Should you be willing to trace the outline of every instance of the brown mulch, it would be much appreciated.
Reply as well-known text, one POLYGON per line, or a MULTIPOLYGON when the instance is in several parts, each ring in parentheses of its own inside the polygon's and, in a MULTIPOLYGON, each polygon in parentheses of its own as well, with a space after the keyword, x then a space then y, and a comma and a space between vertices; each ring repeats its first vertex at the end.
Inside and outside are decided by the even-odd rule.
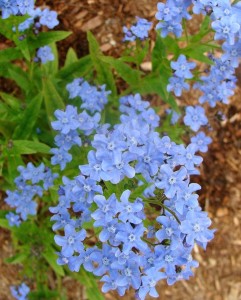
MULTIPOLYGON (((164 283, 160 283, 160 299, 165 300, 241 300, 241 170, 241 82, 239 82, 235 95, 230 100, 230 105, 221 107, 226 116, 226 121, 219 121, 216 116, 216 110, 210 110, 210 117, 213 130, 210 134, 213 140, 208 153, 204 155, 204 162, 201 168, 201 176, 196 180, 201 184, 200 201, 213 221, 213 228, 217 229, 214 240, 208 245, 206 252, 196 247, 193 256, 199 261, 200 267, 195 271, 195 275, 190 281, 181 281, 170 287, 164 283)), ((37 0, 37 4, 46 5, 55 10, 59 13, 60 24, 57 29, 62 30, 69 30, 74 32, 66 41, 59 43, 62 63, 66 54, 66 50, 71 46, 75 49, 79 57, 88 53, 88 47, 86 39, 86 31, 91 30, 97 38, 105 54, 118 56, 122 48, 121 42, 123 37, 122 32, 122 26, 129 24, 138 16, 152 20, 155 15, 157 0, 71 0, 67 1, 62 0, 48 1, 37 0)), ((18 276, 19 267, 5 264, 3 260, 12 254, 12 247, 8 231, 1 230, 0 241, 1 246, 0 261, 0 300, 8 300, 12 299, 9 295, 9 286, 15 284, 21 280, 18 276)), ((85 300, 84 289, 70 278, 64 278, 64 285, 68 292, 68 300, 85 300)), ((134 300, 132 293, 122 298, 112 293, 107 295, 106 299, 117 299, 134 300)), ((187 102, 192 103, 196 101, 191 94, 187 102)))

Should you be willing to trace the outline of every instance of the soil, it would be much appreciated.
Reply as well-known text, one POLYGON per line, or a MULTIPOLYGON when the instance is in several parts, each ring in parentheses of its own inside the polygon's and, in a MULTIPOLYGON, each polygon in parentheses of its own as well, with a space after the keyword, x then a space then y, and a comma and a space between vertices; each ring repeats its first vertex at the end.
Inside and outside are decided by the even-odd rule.
MULTIPOLYGON (((204 161, 201 167, 201 176, 194 179, 201 184, 200 200, 202 205, 208 213, 213 222, 213 228, 217 229, 214 240, 208 245, 206 252, 196 247, 194 251, 194 257, 199 261, 200 266, 195 272, 195 276, 188 281, 181 281, 172 286, 168 286, 162 282, 158 288, 160 295, 158 299, 167 300, 241 300, 241 173, 240 169, 241 159, 241 70, 237 70, 239 81, 235 94, 230 100, 230 104, 216 109, 209 109, 209 117, 213 130, 209 132, 213 140, 208 152, 204 156, 204 161), (217 118, 217 112, 220 108, 227 117, 223 122, 217 118)), ((57 11, 59 15, 60 24, 57 29, 70 31, 74 33, 66 40, 58 44, 61 54, 60 59, 63 64, 67 49, 72 46, 80 57, 88 53, 88 47, 86 39, 86 30, 91 30, 98 40, 104 53, 118 57, 122 48, 122 26, 131 24, 137 15, 153 21, 158 1, 154 0, 71 0, 67 1, 62 0, 48 1, 37 0, 35 4, 49 7, 57 11)), ((21 280, 18 274, 20 267, 15 265, 6 265, 3 260, 13 253, 9 232, 1 229, 0 242, 1 246, 0 261, 0 300, 8 300, 12 299, 9 293, 9 286, 17 283, 21 280)), ((67 276, 64 280, 64 285, 68 292, 68 300, 86 300, 84 288, 67 276)), ((122 298, 113 293, 105 295, 106 299, 117 299, 130 300, 135 299, 131 293, 122 298)), ((188 94, 180 100, 184 103, 196 103, 195 94, 188 94)))

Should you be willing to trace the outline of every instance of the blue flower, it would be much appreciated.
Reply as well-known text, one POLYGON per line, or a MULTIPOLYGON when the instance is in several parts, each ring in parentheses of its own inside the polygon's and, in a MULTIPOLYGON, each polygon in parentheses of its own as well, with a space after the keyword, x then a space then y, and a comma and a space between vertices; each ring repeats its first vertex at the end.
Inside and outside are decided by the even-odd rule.
POLYGON ((170 198, 174 197, 178 190, 180 190, 184 187, 185 187, 185 180, 187 176, 187 172, 186 168, 182 167, 181 168, 180 170, 174 172, 170 167, 169 165, 165 164, 163 164, 160 169, 160 177, 159 181, 155 183, 156 185, 159 189, 163 189, 165 194, 168 198, 170 198))
POLYGON ((53 11, 51 11, 47 8, 41 12, 40 20, 39 21, 41 25, 45 25, 46 26, 50 29, 52 29, 59 24, 59 21, 57 19, 57 12, 53 11))
POLYGON ((117 202, 117 209, 119 213, 118 218, 120 220, 124 223, 128 222, 134 224, 140 224, 142 221, 142 219, 137 216, 137 213, 143 210, 144 206, 142 202, 136 201, 132 203, 128 201, 131 193, 130 190, 125 190, 122 194, 120 198, 121 202, 117 202))
POLYGON ((189 79, 193 77, 192 73, 189 71, 194 68, 195 68, 196 64, 193 62, 187 62, 185 55, 181 54, 176 62, 172 61, 171 64, 172 69, 175 70, 174 74, 178 77, 182 78, 189 79))
POLYGON ((80 253, 82 252, 84 248, 83 243, 80 243, 85 239, 86 235, 86 230, 82 229, 78 232, 76 232, 74 226, 67 224, 64 228, 65 236, 59 236, 57 235, 54 237, 56 244, 62 247, 61 253, 65 256, 68 257, 72 256, 74 254, 74 250, 80 253))
POLYGON ((50 61, 53 61, 54 59, 54 54, 52 53, 52 49, 48 46, 42 46, 44 47, 40 47, 37 51, 36 57, 39 59, 40 59, 41 63, 45 64, 46 63, 50 61))
POLYGON ((98 276, 102 276, 103 275, 108 271, 110 270, 112 261, 113 261, 114 257, 114 251, 112 247, 107 244, 103 244, 102 249, 100 250, 94 251, 90 254, 90 258, 94 261, 97 266, 93 271, 94 275, 98 276))
POLYGON ((161 272, 154 267, 146 271, 146 275, 142 276, 142 283, 140 288, 138 292, 139 299, 141 300, 145 300, 147 294, 148 294, 153 297, 159 297, 159 295, 155 287, 159 281, 166 278, 166 277, 165 273, 161 272))
POLYGON ((51 125, 54 130, 57 130, 66 135, 67 134, 72 130, 75 130, 80 127, 79 126, 77 110, 77 108, 71 105, 67 105, 66 110, 67 111, 57 110, 54 113, 54 114, 57 119, 57 121, 55 121, 51 122, 51 125))
POLYGON ((34 0, 16 0, 16 3, 20 14, 21 13, 22 15, 29 14, 34 8, 34 0))
POLYGON ((21 223, 20 216, 15 214, 11 212, 10 212, 6 215, 6 219, 9 221, 9 225, 12 226, 16 226, 18 227, 21 223))
POLYGON ((206 152, 208 151, 208 146, 212 141, 212 139, 210 137, 206 136, 204 132, 197 132, 199 133, 195 136, 191 137, 191 140, 192 144, 195 144, 197 151, 206 152))
POLYGON ((53 148, 49 151, 53 154, 54 154, 51 158, 51 164, 53 165, 55 165, 59 164, 60 165, 60 169, 63 170, 65 168, 66 164, 72 160, 72 155, 70 154, 66 151, 63 149, 53 148))
POLYGON ((10 288, 12 296, 17 300, 25 300, 29 299, 27 297, 28 293, 29 295, 30 289, 25 283, 23 283, 18 286, 11 286, 10 288))
POLYGON ((116 235, 116 239, 121 242, 123 243, 123 252, 124 254, 128 254, 131 250, 134 247, 139 250, 143 252, 148 248, 147 244, 141 239, 143 236, 145 229, 145 228, 142 223, 137 225, 133 228, 130 223, 126 223, 120 228, 116 235))
POLYGON ((136 24, 132 25, 129 30, 127 27, 123 27, 123 31, 125 34, 124 41, 133 41, 137 38, 141 40, 148 38, 148 32, 151 28, 152 24, 152 22, 148 22, 147 20, 142 18, 136 17, 137 21, 136 24))
POLYGON ((105 224, 112 221, 117 212, 117 206, 116 208, 117 200, 115 194, 113 194, 107 199, 101 195, 97 195, 94 197, 94 201, 97 205, 98 207, 91 215, 94 220, 96 220, 96 222, 94 224, 94 226, 105 226, 105 224))
POLYGON ((187 106, 186 109, 186 114, 184 118, 184 124, 191 127, 190 128, 195 132, 199 130, 200 126, 209 124, 208 123, 208 120, 206 116, 205 117, 205 112, 204 108, 200 106, 196 106, 192 107, 193 106, 187 106))
POLYGON ((206 212, 195 211, 191 211, 187 213, 186 218, 185 220, 181 222, 180 229, 182 233, 186 234, 186 240, 187 244, 193 246, 194 242, 198 242, 205 247, 206 245, 213 237, 214 230, 211 230, 207 228, 211 225, 211 221, 208 217, 206 212))
POLYGON ((107 172, 106 172, 103 170, 102 161, 97 159, 96 156, 96 152, 92 150, 88 152, 88 164, 84 165, 82 165, 79 167, 83 175, 88 176, 92 179, 98 181, 102 180, 109 181, 111 178, 110 174, 107 172))
POLYGON ((159 22, 156 27, 157 31, 159 29, 161 29, 161 37, 165 38, 169 33, 173 33, 177 38, 181 37, 182 33, 182 27, 180 23, 173 21, 165 21, 163 22, 159 22))
POLYGON ((18 7, 16 1, 14 0, 1 0, 0 3, 0 9, 2 12, 2 18, 5 19, 9 17, 11 15, 17 15, 18 11, 18 7))
POLYGON ((99 280, 104 283, 102 287, 102 292, 106 293, 107 292, 111 290, 117 290, 120 296, 123 296, 126 290, 126 287, 128 283, 126 278, 121 276, 118 271, 114 270, 110 270, 109 273, 109 275, 105 275, 99 280))
POLYGON ((235 34, 239 31, 240 27, 240 26, 236 21, 236 20, 235 16, 228 16, 224 17, 219 20, 217 20, 212 23, 212 27, 216 32, 214 38, 216 40, 220 40, 224 39, 225 40, 231 45, 233 45, 235 42, 235 34))
POLYGON ((188 90, 190 86, 184 80, 184 78, 175 76, 169 78, 169 84, 167 86, 167 90, 168 92, 173 91, 174 93, 177 97, 182 95, 182 93, 183 89, 188 90))
POLYGON ((82 88, 81 85, 83 82, 83 78, 77 78, 75 79, 71 82, 72 83, 67 84, 66 88, 69 93, 69 99, 72 99, 78 96, 79 96, 80 93, 82 88))

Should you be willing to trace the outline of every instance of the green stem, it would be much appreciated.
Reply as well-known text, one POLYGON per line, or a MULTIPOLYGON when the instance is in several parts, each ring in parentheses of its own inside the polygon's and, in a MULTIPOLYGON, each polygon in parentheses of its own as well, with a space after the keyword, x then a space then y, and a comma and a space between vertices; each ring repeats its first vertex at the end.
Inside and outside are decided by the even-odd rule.
POLYGON ((148 203, 160 206, 172 214, 179 224, 181 224, 180 220, 178 218, 174 212, 161 202, 154 200, 156 198, 148 198, 150 199, 145 199, 148 203))
POLYGON ((183 23, 184 31, 187 45, 189 42, 189 38, 186 24, 186 20, 184 18, 183 23))

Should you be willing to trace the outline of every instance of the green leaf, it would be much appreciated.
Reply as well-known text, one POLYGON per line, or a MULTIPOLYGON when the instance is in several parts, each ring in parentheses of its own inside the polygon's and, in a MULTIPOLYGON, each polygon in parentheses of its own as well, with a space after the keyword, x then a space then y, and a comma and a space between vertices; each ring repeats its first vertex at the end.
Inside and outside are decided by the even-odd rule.
POLYGON ((162 41, 165 45, 166 49, 168 52, 168 53, 172 53, 176 56, 178 56, 180 53, 180 49, 178 43, 178 41, 170 36, 168 35, 167 37, 163 38, 162 37, 162 41))
POLYGON ((97 283, 95 288, 88 288, 87 287, 86 292, 89 300, 95 299, 93 300, 103 300, 105 299, 101 292, 99 290, 97 285, 97 283))
POLYGON ((21 101, 17 98, 9 94, 1 92, 0 95, 2 99, 3 99, 5 103, 9 105, 12 109, 17 110, 17 111, 21 109, 21 101))
POLYGON ((0 64, 0 76, 4 76, 2 77, 13 79, 27 94, 27 92, 29 89, 30 84, 31 84, 28 76, 26 72, 25 72, 19 67, 15 65, 8 62, 3 62, 1 63, 0 64))
POLYGON ((16 125, 16 123, 15 122, 1 119, 0 122, 0 133, 2 133, 6 139, 11 138, 12 134, 13 131, 16 125))
POLYGON ((0 227, 7 229, 11 229, 11 225, 10 227, 8 220, 6 218, 2 219, 1 217, 0 222, 0 227))
POLYGON ((76 77, 79 77, 84 76, 92 71, 93 67, 93 64, 90 55, 87 55, 77 61, 65 66, 58 72, 57 77, 61 78, 68 81, 76 77))
POLYGON ((42 81, 43 83, 43 94, 46 110, 48 116, 49 122, 53 121, 54 117, 54 112, 58 109, 65 109, 65 106, 64 101, 57 90, 54 84, 49 78, 45 77, 44 76, 42 81))
POLYGON ((91 32, 87 32, 87 37, 89 44, 89 48, 91 59, 96 70, 97 74, 97 79, 99 84, 106 84, 107 88, 107 89, 111 90, 113 98, 114 97, 115 97, 117 93, 115 82, 110 66, 104 62, 102 58, 104 57, 102 53, 101 52, 99 45, 97 41, 91 32))
POLYGON ((12 41, 16 40, 19 36, 20 35, 22 35, 17 32, 17 29, 15 33, 12 29, 13 27, 17 28, 19 24, 26 20, 28 18, 27 14, 26 16, 13 16, 13 15, 5 19, 0 18, 0 33, 8 39, 12 40, 12 41))
POLYGON ((164 43, 162 38, 158 35, 157 34, 155 45, 152 52, 152 68, 153 72, 154 72, 159 69, 163 61, 163 59, 167 57, 166 48, 166 47, 165 43, 164 43))
POLYGON ((31 134, 34 127, 37 121, 41 107, 43 98, 43 94, 39 94, 34 98, 32 99, 30 103, 26 108, 21 119, 20 123, 16 128, 13 134, 13 139, 28 139, 31 134))
POLYGON ((31 51, 37 48, 54 43, 58 41, 62 40, 66 38, 71 34, 72 34, 71 32, 61 31, 50 31, 48 32, 42 32, 40 33, 36 36, 30 36, 28 39, 29 48, 31 51))
POLYGON ((58 257, 55 253, 55 251, 52 247, 51 249, 45 250, 42 254, 45 259, 49 264, 51 267, 55 272, 57 274, 61 276, 63 276, 65 275, 63 267, 57 264, 57 257, 58 257))
POLYGON ((206 51, 207 53, 210 49, 211 48, 204 45, 194 46, 192 47, 194 48, 189 48, 191 47, 191 44, 188 48, 184 49, 183 50, 183 54, 191 58, 195 59, 199 61, 213 66, 214 62, 208 58, 205 54, 206 51))
POLYGON ((96 282, 96 278, 93 275, 93 274, 86 271, 82 268, 80 268, 80 270, 78 274, 74 275, 74 276, 80 283, 86 287, 86 292, 89 300, 103 300, 105 299, 101 292, 99 291, 98 286, 96 282))
POLYGON ((166 87, 167 83, 163 77, 159 76, 154 76, 151 74, 152 75, 148 75, 139 81, 141 82, 137 83, 139 84, 132 87, 132 91, 136 93, 147 94, 153 94, 153 93, 157 94, 161 97, 163 101, 170 104, 170 105, 173 109, 178 110, 176 102, 174 98, 166 91, 166 87))
POLYGON ((210 18, 209 16, 205 16, 205 17, 202 23, 201 24, 200 28, 197 34, 193 35, 189 40, 190 44, 194 44, 194 43, 196 44, 201 41, 203 37, 207 35, 211 31, 210 26, 210 18))
POLYGON ((101 56, 100 59, 104 62, 108 63, 109 65, 115 69, 122 79, 126 81, 128 84, 132 85, 136 85, 138 82, 140 78, 140 72, 137 70, 132 69, 131 67, 122 61, 118 59, 112 58, 114 57, 109 57, 101 56))
POLYGON ((67 67, 72 64, 76 63, 78 60, 77 54, 75 52, 73 48, 69 48, 67 53, 65 61, 64 68, 67 67))
POLYGON ((39 142, 26 140, 13 140, 12 142, 13 144, 12 149, 9 149, 9 153, 14 150, 15 152, 15 154, 22 154, 20 155, 27 154, 42 153, 49 154, 49 152, 51 148, 45 144, 39 142))
POLYGON ((0 51, 0 62, 6 62, 11 61, 13 60, 22 58, 23 56, 20 50, 16 48, 6 48, 8 49, 4 49, 0 51))
POLYGON ((27 252, 23 253, 21 252, 6 259, 5 262, 12 264, 18 264, 24 262, 27 258, 28 260, 29 254, 30 253, 25 253, 27 252))
POLYGON ((19 40, 18 36, 17 38, 14 39, 15 43, 17 47, 17 49, 19 49, 26 60, 29 61, 31 60, 31 57, 29 49, 28 42, 27 38, 22 39, 24 40, 19 40))

